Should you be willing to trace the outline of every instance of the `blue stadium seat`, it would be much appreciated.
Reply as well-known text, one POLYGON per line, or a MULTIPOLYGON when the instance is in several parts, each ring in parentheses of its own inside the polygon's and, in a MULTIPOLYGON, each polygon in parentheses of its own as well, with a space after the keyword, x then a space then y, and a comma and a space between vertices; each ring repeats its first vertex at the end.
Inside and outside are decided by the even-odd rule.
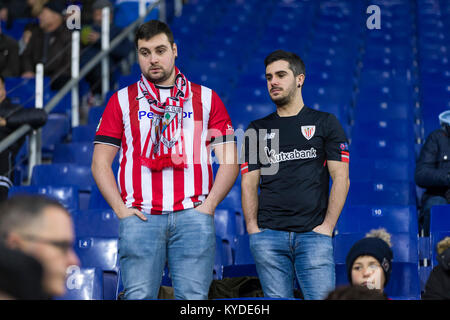
POLYGON ((219 280, 223 278, 223 266, 230 265, 232 265, 232 254, 231 249, 224 246, 221 237, 216 235, 216 249, 214 266, 213 273, 213 278, 219 280))
POLYGON ((94 140, 98 123, 96 124, 91 124, 83 125, 75 127, 72 128, 72 134, 71 141, 74 142, 85 142, 87 141, 92 143, 93 139, 94 140))
POLYGON ((55 146, 59 144, 64 142, 70 131, 70 121, 68 116, 64 114, 50 113, 47 120, 46 124, 42 128, 42 150, 44 158, 49 158, 54 150, 55 146))
POLYGON ((75 247, 75 251, 79 258, 82 267, 98 267, 105 271, 118 271, 118 262, 117 251, 118 239, 114 237, 112 238, 95 237, 89 236, 91 237, 77 237, 75 247))
POLYGON ((98 185, 92 186, 89 202, 88 208, 91 209, 111 209, 111 208, 104 198, 97 186, 98 185))
POLYGON ((409 162, 405 162, 404 160, 373 158, 363 158, 355 156, 351 153, 350 156, 351 160, 349 164, 350 166, 349 172, 351 182, 356 181, 393 181, 414 182, 414 170, 415 166, 409 162))
POLYGON ((55 298, 55 300, 103 300, 104 297, 103 292, 103 277, 102 270, 98 268, 80 268, 77 266, 71 266, 67 269, 66 292, 63 296, 55 298))
POLYGON ((80 192, 90 192, 95 183, 91 171, 90 166, 85 166, 68 163, 59 163, 57 164, 46 164, 36 165, 33 169, 31 180, 31 185, 53 185, 57 186, 66 185, 77 185, 80 192))
POLYGON ((74 142, 56 145, 53 154, 52 163, 72 163, 81 165, 90 166, 92 162, 92 158, 94 146, 92 141, 90 142, 74 142))
MULTIPOLYGON (((125 1, 115 5, 114 11, 114 24, 119 27, 124 28, 132 23, 139 18, 139 2, 133 1, 125 1)), ((144 23, 152 19, 158 19, 159 15, 159 10, 157 6, 156 8, 151 11, 149 15, 145 18, 144 23)), ((147 10, 149 3, 146 3, 146 10, 147 10)))
POLYGON ((352 136, 354 139, 360 137, 364 137, 363 139, 374 137, 385 139, 402 140, 404 141, 416 136, 414 124, 412 121, 408 121, 392 119, 381 119, 377 121, 359 121, 355 123, 352 129, 352 136))
POLYGON ((347 205, 376 205, 380 206, 391 205, 416 205, 415 184, 411 182, 388 181, 379 180, 375 181, 352 181, 350 187, 347 199, 347 205))
POLYGON ((416 206, 388 206, 366 205, 346 205, 342 211, 336 227, 339 233, 367 232, 373 229, 384 228, 393 233, 409 233, 412 235, 418 234, 418 219, 416 206))
MULTIPOLYGON (((415 235, 407 233, 394 233, 387 230, 392 236, 391 239, 394 262, 399 262, 418 263, 418 234, 415 235)), ((336 263, 345 263, 346 256, 351 248, 356 242, 365 237, 366 232, 357 232, 353 233, 339 233, 333 238, 334 244, 334 255, 336 263)))
POLYGON ((75 231, 77 237, 88 237, 111 238, 119 238, 119 219, 112 209, 92 209, 90 210, 80 210, 72 213, 73 223, 74 223, 75 231))
POLYGON ((378 159, 379 158, 392 159, 408 161, 411 163, 415 163, 415 158, 414 137, 410 137, 410 139, 403 141, 401 140, 397 141, 390 139, 386 139, 374 137, 370 138, 366 137, 358 137, 357 139, 353 140, 350 145, 350 153, 353 157, 378 159))
POLYGON ((223 278, 229 277, 250 276, 257 276, 256 268, 254 260, 250 250, 249 243, 249 234, 237 236, 235 246, 236 250, 235 253, 234 264, 230 266, 223 266, 223 278))
POLYGON ((107 300, 115 299, 115 295, 117 290, 118 272, 119 268, 118 257, 118 238, 85 237, 76 237, 75 251, 79 258, 82 267, 99 267, 103 272, 103 285, 104 299, 107 300))
POLYGON ((89 109, 88 116, 88 124, 94 125, 98 125, 99 122, 105 109, 106 103, 104 106, 100 106, 92 107, 89 109))
POLYGON ((73 212, 79 209, 78 186, 74 185, 59 186, 55 185, 31 185, 29 186, 12 186, 9 191, 8 197, 20 194, 41 194, 55 199, 61 203, 68 211, 73 212))

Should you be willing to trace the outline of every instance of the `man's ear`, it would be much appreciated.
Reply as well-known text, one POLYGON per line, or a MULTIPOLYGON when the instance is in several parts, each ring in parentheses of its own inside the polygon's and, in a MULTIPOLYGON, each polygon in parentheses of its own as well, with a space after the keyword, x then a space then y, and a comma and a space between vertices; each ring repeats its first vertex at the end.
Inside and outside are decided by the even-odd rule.
POLYGON ((176 43, 173 43, 172 48, 176 59, 178 56, 178 49, 176 43))
POLYGON ((297 87, 299 88, 303 86, 305 78, 305 75, 303 74, 301 74, 297 76, 297 87))

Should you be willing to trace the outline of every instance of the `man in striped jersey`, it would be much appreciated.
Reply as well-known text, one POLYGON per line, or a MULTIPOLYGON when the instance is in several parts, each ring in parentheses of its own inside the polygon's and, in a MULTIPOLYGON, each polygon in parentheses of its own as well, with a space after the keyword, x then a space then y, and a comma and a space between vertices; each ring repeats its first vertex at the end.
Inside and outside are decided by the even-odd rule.
POLYGON ((160 21, 152 20, 140 26, 137 31, 135 41, 142 75, 138 82, 116 92, 108 102, 97 131, 92 166, 93 175, 101 192, 120 219, 119 258, 126 299, 153 299, 157 297, 165 264, 168 263, 176 299, 206 299, 212 279, 215 250, 214 210, 232 187, 238 174, 237 155, 232 124, 224 105, 213 90, 189 81, 175 65, 178 50, 169 27, 160 21), (116 154, 120 150, 120 164, 116 183, 111 166, 116 154), (213 150, 220 164, 214 183, 210 151, 213 150))
POLYGON ((303 102, 302 87, 305 80, 305 67, 303 61, 295 54, 277 49, 265 59, 267 85, 270 97, 277 107, 275 112, 263 118, 251 122, 245 135, 254 138, 244 143, 243 151, 244 160, 241 166, 242 205, 248 230, 250 247, 265 296, 281 298, 292 298, 294 280, 296 276, 305 299, 323 299, 329 291, 334 290, 335 280, 332 239, 332 233, 346 199, 349 186, 348 170, 349 156, 347 139, 344 130, 334 115, 308 108, 303 102), (330 176, 334 180, 329 194, 329 181, 330 176))

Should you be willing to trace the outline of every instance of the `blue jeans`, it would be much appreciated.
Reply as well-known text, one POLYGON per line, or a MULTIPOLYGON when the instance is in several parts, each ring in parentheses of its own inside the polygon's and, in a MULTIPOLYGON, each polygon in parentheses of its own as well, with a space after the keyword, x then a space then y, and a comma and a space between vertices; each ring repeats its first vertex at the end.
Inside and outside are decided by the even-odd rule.
POLYGON ((128 217, 120 220, 119 235, 119 252, 120 266, 124 290, 124 299, 157 299, 158 293, 160 287, 164 268, 167 261, 176 299, 193 299, 198 300, 207 299, 209 290, 213 277, 213 271, 215 252, 215 232, 213 215, 202 213, 193 208, 161 215, 145 214, 148 220, 144 221, 136 216, 128 217))
POLYGON ((325 298, 329 292, 335 288, 335 270, 332 239, 331 237, 314 232, 299 233, 266 229, 261 229, 262 231, 249 236, 250 248, 255 261, 258 274, 262 287, 265 296, 273 298, 293 298, 294 284, 294 276, 297 277, 305 300, 320 300, 325 298))

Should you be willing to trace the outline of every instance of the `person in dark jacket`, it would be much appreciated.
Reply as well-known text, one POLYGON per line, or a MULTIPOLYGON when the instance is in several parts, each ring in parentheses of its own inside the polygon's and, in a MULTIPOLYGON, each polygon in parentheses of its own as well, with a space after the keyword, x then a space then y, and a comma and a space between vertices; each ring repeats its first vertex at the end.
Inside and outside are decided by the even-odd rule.
POLYGON ((431 206, 449 204, 450 195, 450 111, 445 111, 439 115, 439 119, 441 127, 430 134, 427 138, 422 148, 418 159, 416 163, 415 176, 415 181, 418 186, 426 189, 421 200, 421 207, 419 211, 419 229, 424 231, 424 236, 429 236, 430 220, 430 212, 431 206))
POLYGON ((0 28, 0 75, 4 77, 15 77, 19 76, 20 72, 19 49, 18 44, 16 40, 2 33, 1 25, 0 28))
MULTIPOLYGON (((28 124, 36 129, 44 125, 47 120, 47 113, 41 109, 24 109, 21 105, 12 104, 6 96, 4 78, 0 76, 0 141, 4 139, 16 129, 25 124, 28 124)), ((12 145, 7 149, 0 153, 0 202, 6 199, 8 196, 9 189, 12 185, 13 178, 14 160, 17 153, 24 142, 24 137, 12 145)))
POLYGON ((433 268, 428 279, 425 287, 425 291, 421 298, 424 300, 450 300, 450 237, 446 237, 437 244, 438 265, 433 268))
POLYGON ((21 57, 22 77, 30 78, 35 76, 35 67, 38 62, 44 62, 44 71, 45 75, 50 77, 52 83, 51 90, 60 90, 70 78, 71 54, 71 33, 64 23, 65 5, 59 1, 49 1, 44 7, 39 15, 39 24, 40 28, 33 30, 30 41, 21 57))

